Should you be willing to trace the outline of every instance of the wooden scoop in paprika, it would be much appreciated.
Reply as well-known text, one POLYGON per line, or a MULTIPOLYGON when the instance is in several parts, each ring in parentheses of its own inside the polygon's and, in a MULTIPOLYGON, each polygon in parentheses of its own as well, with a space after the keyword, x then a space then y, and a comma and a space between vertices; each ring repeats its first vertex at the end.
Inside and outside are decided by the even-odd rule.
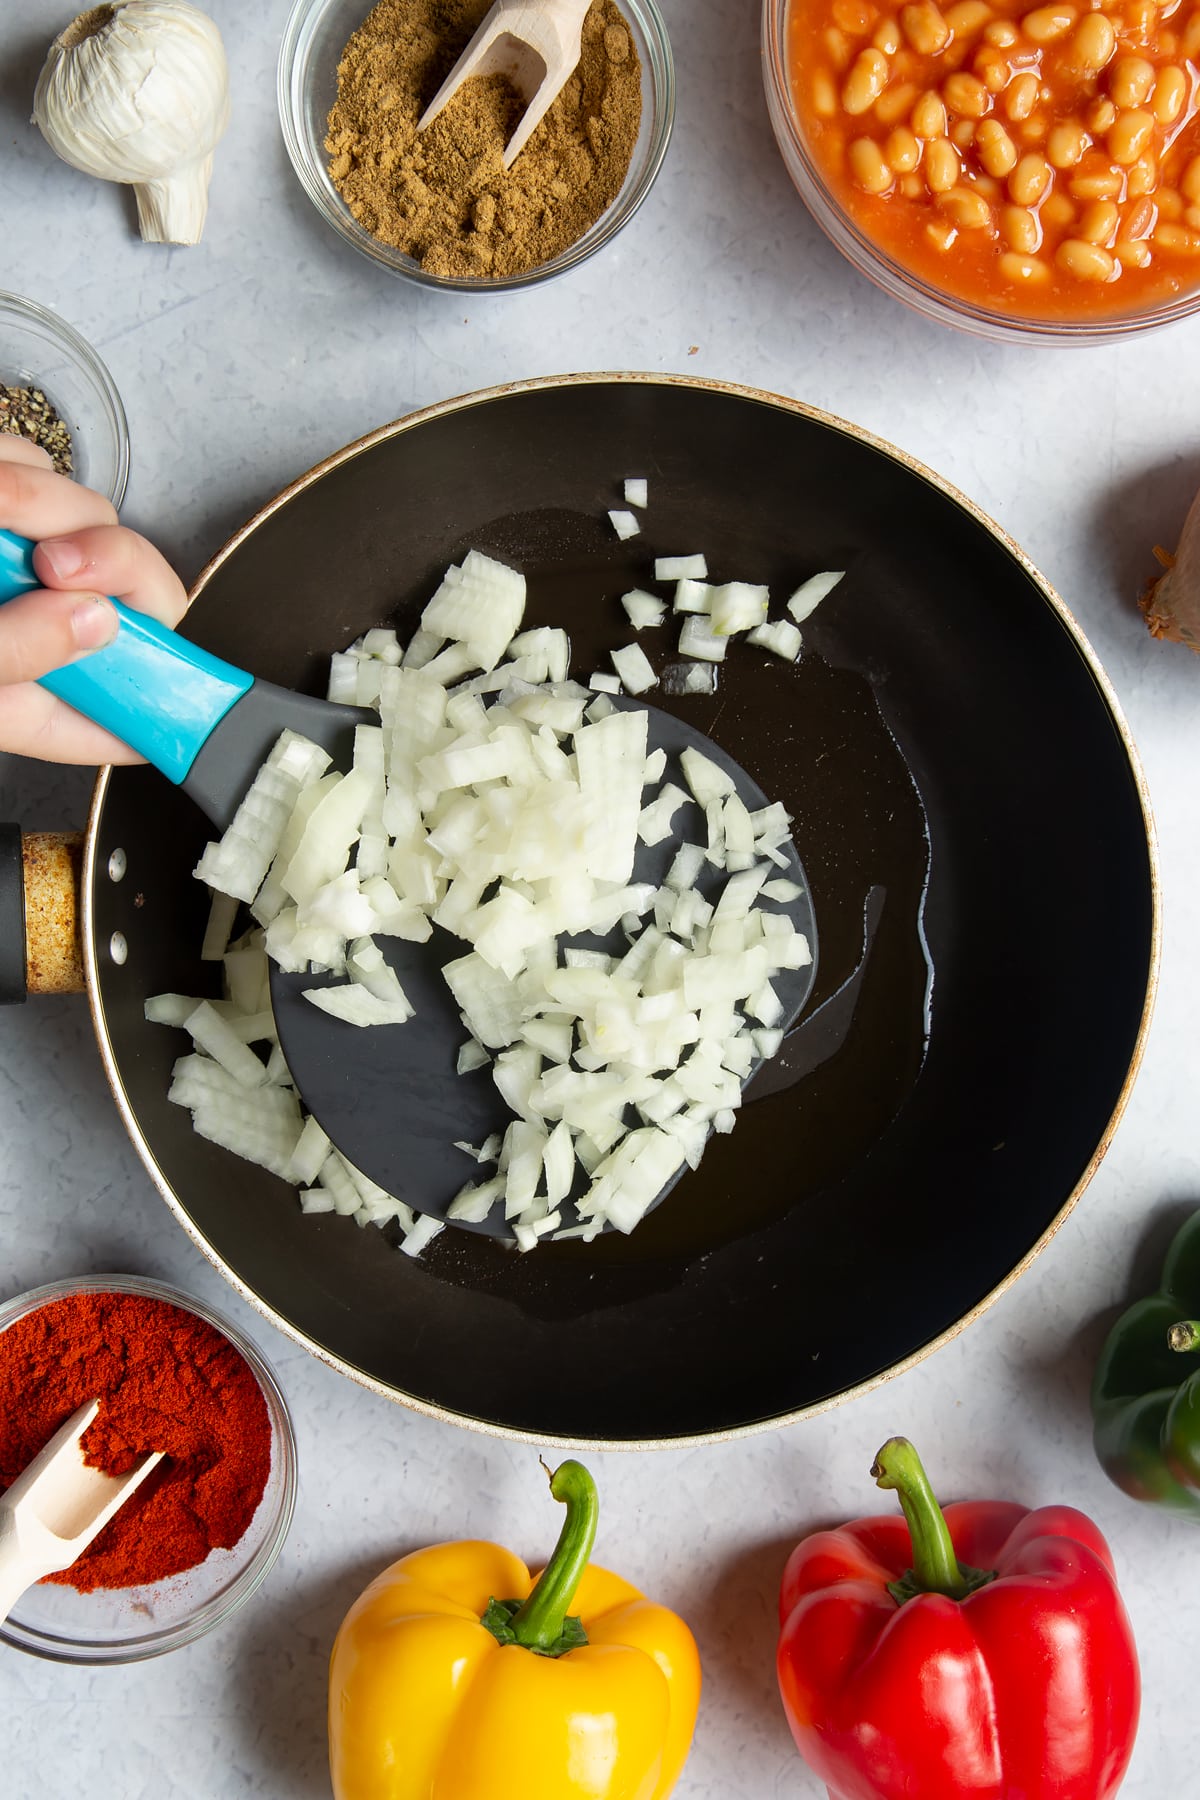
POLYGON ((81 1440, 99 1412, 100 1401, 93 1400, 80 1407, 59 1429, 45 1447, 0 1498, 0 1623, 6 1618, 22 1594, 43 1577, 70 1568, 162 1459, 163 1452, 150 1452, 124 1475, 114 1476, 85 1463, 81 1440))
POLYGON ((576 68, 581 56, 582 26, 592 0, 496 0, 419 121, 419 131, 429 126, 469 78, 500 74, 508 78, 526 103, 525 111, 503 154, 504 168, 510 168, 576 68))

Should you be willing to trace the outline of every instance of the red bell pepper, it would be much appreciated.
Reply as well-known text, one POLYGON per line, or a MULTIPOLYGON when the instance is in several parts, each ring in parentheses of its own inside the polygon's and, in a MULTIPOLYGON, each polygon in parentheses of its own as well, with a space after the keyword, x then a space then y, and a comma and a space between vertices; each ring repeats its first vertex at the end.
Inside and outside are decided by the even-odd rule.
POLYGON ((1106 1542, 1090 1519, 1066 1506, 1029 1510, 1008 1502, 962 1502, 940 1510, 912 1444, 895 1437, 882 1448, 871 1471, 880 1487, 897 1490, 904 1516, 875 1517, 809 1536, 795 1548, 783 1573, 777 1667, 781 1695, 797 1747, 835 1800, 1106 1800, 1118 1790, 1133 1747, 1141 1694, 1136 1650, 1106 1542))

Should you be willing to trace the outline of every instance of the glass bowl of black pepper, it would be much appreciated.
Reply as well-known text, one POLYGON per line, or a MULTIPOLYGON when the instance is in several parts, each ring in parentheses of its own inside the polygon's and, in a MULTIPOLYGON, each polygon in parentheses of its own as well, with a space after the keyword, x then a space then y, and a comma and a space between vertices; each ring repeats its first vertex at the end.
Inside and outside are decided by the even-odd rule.
POLYGON ((51 455, 56 468, 108 497, 117 508, 124 498, 129 469, 129 436, 124 406, 109 371, 89 343, 52 309, 30 299, 0 290, 0 433, 19 435, 40 443, 51 455))
POLYGON ((278 70, 278 99, 285 146, 302 185, 325 222, 348 244, 383 269, 423 286, 465 294, 509 291, 535 285, 576 268, 613 239, 646 200, 665 157, 674 117, 675 79, 669 36, 655 0, 594 0, 584 25, 584 51, 578 72, 505 177, 497 159, 505 122, 510 136, 522 109, 514 92, 494 76, 489 95, 476 80, 419 136, 416 121, 489 6, 487 0, 359 0, 297 0, 285 30, 278 70), (336 103, 343 110, 331 133, 330 114, 336 103))

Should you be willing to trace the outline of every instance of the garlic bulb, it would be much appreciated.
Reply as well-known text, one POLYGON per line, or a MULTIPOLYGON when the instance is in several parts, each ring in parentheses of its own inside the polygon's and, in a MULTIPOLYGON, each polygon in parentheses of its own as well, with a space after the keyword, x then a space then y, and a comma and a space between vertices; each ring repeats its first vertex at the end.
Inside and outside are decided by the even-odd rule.
POLYGON ((86 174, 135 186, 141 237, 148 242, 198 243, 205 220, 213 150, 229 121, 228 67, 216 24, 184 0, 112 0, 79 16, 55 39, 36 85, 33 119, 59 157, 86 174))

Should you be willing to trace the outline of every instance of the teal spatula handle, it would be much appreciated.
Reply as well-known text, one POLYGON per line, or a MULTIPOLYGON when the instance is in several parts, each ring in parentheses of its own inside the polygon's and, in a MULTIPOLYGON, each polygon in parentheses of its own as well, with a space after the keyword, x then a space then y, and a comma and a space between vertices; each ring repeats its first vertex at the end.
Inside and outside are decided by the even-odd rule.
MULTIPOLYGON (((112 599, 121 626, 112 644, 41 678, 40 684, 89 719, 116 735, 177 784, 185 779, 197 755, 219 721, 253 684, 253 677, 200 648, 161 623, 112 599)), ((32 567, 33 542, 0 529, 0 605, 42 585, 32 567)))

